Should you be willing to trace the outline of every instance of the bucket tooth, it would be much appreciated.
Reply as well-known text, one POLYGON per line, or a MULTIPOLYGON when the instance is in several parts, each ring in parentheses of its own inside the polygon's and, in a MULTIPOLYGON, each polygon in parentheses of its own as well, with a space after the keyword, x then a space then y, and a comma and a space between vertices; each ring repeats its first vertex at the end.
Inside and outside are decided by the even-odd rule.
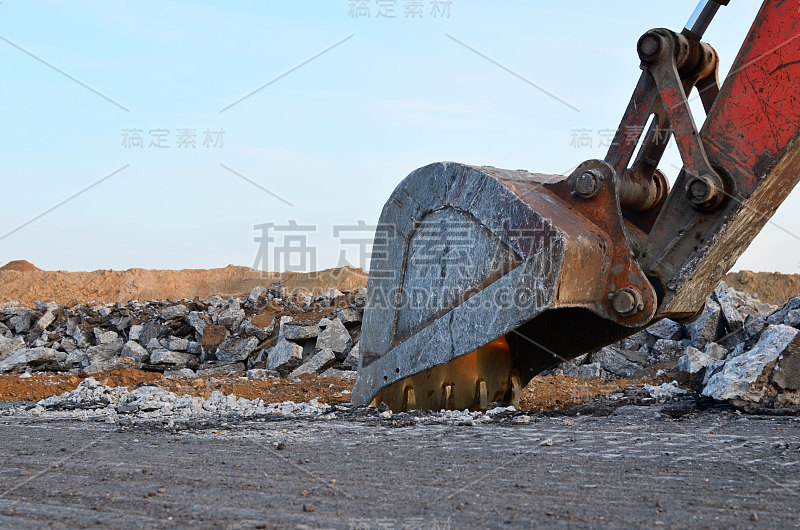
POLYGON ((476 392, 476 401, 479 409, 484 410, 488 408, 488 394, 486 382, 482 380, 479 380, 477 385, 476 392))
POLYGON ((443 390, 443 404, 442 408, 451 410, 455 408, 455 402, 453 392, 453 385, 444 385, 443 390))
POLYGON ((520 375, 515 371, 511 373, 510 382, 510 388, 511 396, 509 401, 515 406, 519 406, 518 405, 520 401, 523 387, 521 381, 520 375))
POLYGON ((415 390, 410 386, 405 388, 403 404, 402 410, 406 411, 413 410, 417 409, 415 390))

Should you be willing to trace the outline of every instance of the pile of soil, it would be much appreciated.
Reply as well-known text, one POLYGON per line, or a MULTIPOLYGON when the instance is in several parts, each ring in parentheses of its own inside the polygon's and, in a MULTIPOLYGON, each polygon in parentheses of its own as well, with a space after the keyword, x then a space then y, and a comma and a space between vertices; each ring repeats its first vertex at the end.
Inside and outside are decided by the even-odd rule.
POLYGON ((0 267, 0 272, 5 271, 30 272, 33 271, 42 271, 31 263, 25 260, 16 260, 8 263, 2 267, 0 267))
POLYGON ((319 295, 332 286, 340 290, 353 290, 366 286, 367 275, 363 270, 347 267, 310 273, 286 272, 280 274, 263 272, 247 267, 229 265, 225 268, 211 269, 161 270, 131 269, 123 271, 103 270, 87 272, 44 271, 25 261, 13 261, 0 269, 0 302, 14 300, 25 306, 32 307, 35 301, 52 301, 69 306, 79 303, 126 302, 130 300, 204 298, 215 295, 232 296, 247 293, 258 285, 266 286, 278 280, 284 281, 290 293, 301 287, 319 295))
MULTIPOLYGON (((368 276, 363 270, 349 267, 329 269, 313 273, 286 272, 282 273, 266 273, 247 267, 230 265, 224 268, 210 269, 152 270, 135 268, 123 271, 101 270, 90 272, 44 271, 24 260, 15 260, 0 268, 0 302, 13 300, 30 307, 36 301, 54 301, 63 305, 93 302, 103 303, 126 302, 132 299, 190 299, 215 295, 232 296, 247 293, 258 285, 266 286, 275 281, 283 280, 290 293, 301 287, 319 295, 332 286, 340 290, 353 290, 366 286, 368 276)), ((781 306, 792 296, 800 295, 800 274, 742 271, 727 274, 724 279, 728 285, 740 291, 757 294, 762 301, 781 306)))
POLYGON ((783 306, 791 297, 800 295, 800 274, 784 274, 776 272, 763 272, 742 271, 727 274, 724 279, 728 286, 740 291, 756 295, 761 301, 776 305, 783 306))

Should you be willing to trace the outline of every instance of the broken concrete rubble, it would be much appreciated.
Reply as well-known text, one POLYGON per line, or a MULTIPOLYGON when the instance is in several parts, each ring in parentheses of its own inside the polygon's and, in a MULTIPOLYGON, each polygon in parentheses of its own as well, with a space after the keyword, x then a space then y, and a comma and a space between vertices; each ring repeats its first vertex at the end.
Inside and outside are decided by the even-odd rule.
POLYGON ((615 378, 655 375, 657 368, 660 372, 678 369, 691 375, 698 391, 716 399, 729 400, 740 405, 747 403, 776 407, 791 406, 795 399, 793 385, 800 386, 796 368, 800 363, 794 351, 794 343, 784 346, 777 337, 791 335, 791 330, 800 326, 800 297, 792 298, 781 308, 762 303, 752 296, 731 289, 723 282, 716 288, 703 312, 695 322, 683 324, 663 319, 644 331, 616 343, 561 365, 557 369, 569 376, 615 378), (766 351, 773 351, 768 356, 772 361, 760 363, 766 351), (783 335, 776 331, 775 325, 784 326, 783 335), (783 352, 777 358, 774 352, 776 348, 783 352))
MULTIPOLYGON (((66 308, 43 304, 35 310, 7 304, 0 312, 0 369, 15 372, 46 370, 93 372, 124 367, 135 367, 169 373, 171 377, 197 377, 233 373, 254 377, 297 376, 308 373, 334 377, 353 377, 359 362, 359 341, 364 293, 347 292, 309 299, 304 292, 288 296, 280 286, 254 290, 240 298, 211 297, 205 300, 159 300, 89 307, 82 305, 66 308)), ((794 329, 800 322, 800 296, 779 309, 720 284, 708 301, 708 306, 696 322, 687 324, 664 320, 615 344, 584 355, 559 367, 565 375, 614 379, 656 375, 657 371, 685 369, 695 378, 701 390, 712 384, 720 388, 723 371, 728 381, 739 372, 725 366, 735 358, 748 359, 753 348, 766 348, 761 342, 776 334, 768 322, 794 329)), ((754 382, 747 382, 748 391, 730 400, 741 404, 757 394, 763 406, 789 406, 797 391, 798 361, 790 344, 772 361, 765 364, 754 382)))

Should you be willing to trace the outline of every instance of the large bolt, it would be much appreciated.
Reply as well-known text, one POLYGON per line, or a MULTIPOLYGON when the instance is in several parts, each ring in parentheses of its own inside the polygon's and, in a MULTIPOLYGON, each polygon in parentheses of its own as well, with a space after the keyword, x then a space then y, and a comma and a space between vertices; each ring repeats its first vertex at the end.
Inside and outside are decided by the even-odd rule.
POLYGON ((625 287, 614 292, 609 295, 612 307, 616 313, 625 316, 633 314, 644 309, 644 305, 638 292, 638 291, 630 287, 625 287))
POLYGON ((721 195, 720 190, 715 181, 710 175, 695 175, 689 179, 686 185, 686 194, 689 201, 698 207, 710 208, 718 204, 721 195))
POLYGON ((594 171, 588 170, 577 176, 574 182, 574 190, 577 195, 583 198, 588 199, 594 197, 601 189, 600 183, 601 179, 594 171))
POLYGON ((642 61, 650 62, 654 61, 660 56, 663 46, 663 39, 661 35, 651 31, 641 37, 637 45, 637 51, 642 61))

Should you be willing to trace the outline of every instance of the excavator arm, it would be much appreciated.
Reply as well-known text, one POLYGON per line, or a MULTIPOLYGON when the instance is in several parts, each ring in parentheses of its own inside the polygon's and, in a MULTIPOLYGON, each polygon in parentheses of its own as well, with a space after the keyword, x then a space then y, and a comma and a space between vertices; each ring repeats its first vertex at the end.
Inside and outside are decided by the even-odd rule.
POLYGON ((718 84, 718 54, 700 38, 724 0, 702 1, 682 33, 657 28, 644 34, 636 45, 643 71, 605 160, 587 160, 567 177, 444 162, 417 169, 401 182, 384 207, 375 236, 361 340, 361 360, 352 400, 355 405, 384 402, 394 410, 487 407, 496 402, 517 404, 522 387, 539 372, 640 331, 660 319, 690 320, 701 314, 706 299, 800 179, 800 85, 793 76, 800 73, 800 0, 765 0, 723 85, 718 84), (658 167, 670 137, 676 140, 683 164, 672 187, 658 167), (701 128, 697 127, 688 101, 695 89, 707 114, 701 128))

